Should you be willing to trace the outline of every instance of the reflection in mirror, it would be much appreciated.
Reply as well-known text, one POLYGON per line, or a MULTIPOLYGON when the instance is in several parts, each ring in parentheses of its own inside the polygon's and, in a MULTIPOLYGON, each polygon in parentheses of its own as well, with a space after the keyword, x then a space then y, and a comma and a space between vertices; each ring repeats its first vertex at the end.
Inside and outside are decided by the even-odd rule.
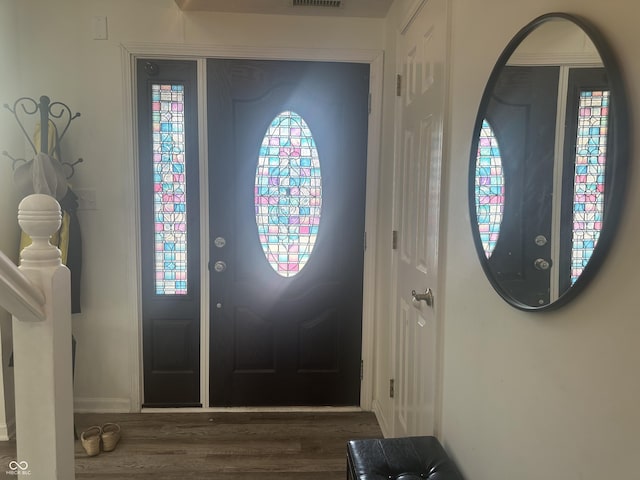
POLYGON ((620 81, 611 60, 603 51, 602 41, 581 21, 563 14, 551 14, 539 18, 520 32, 507 48, 495 68, 484 94, 477 120, 470 166, 470 205, 475 242, 484 269, 497 291, 514 306, 527 310, 548 308, 565 302, 586 282, 585 269, 594 270, 602 241, 605 227, 614 223, 614 202, 621 198, 621 191, 613 192, 614 172, 626 161, 615 156, 625 151, 614 131, 624 128, 626 122, 614 122, 615 116, 623 118, 621 101, 616 104, 616 115, 610 107, 612 91, 620 81))
POLYGON ((484 118, 479 138, 475 182, 475 192, 476 212, 479 232, 486 257, 490 258, 499 237, 504 207, 504 179, 499 146, 493 130, 487 120, 484 118))

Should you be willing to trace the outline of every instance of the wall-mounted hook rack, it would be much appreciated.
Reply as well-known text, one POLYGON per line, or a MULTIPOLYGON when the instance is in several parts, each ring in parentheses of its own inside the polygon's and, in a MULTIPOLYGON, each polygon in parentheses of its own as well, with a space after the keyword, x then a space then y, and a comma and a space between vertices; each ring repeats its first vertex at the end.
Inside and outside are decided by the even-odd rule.
MULTIPOLYGON (((60 163, 70 172, 65 178, 70 179, 75 173, 75 165, 84 161, 81 158, 74 162, 63 162, 60 153, 60 143, 73 120, 81 116, 79 112, 73 113, 67 105, 61 102, 51 102, 50 97, 42 95, 38 101, 29 97, 22 97, 16 100, 12 106, 6 104, 2 105, 13 114, 20 128, 33 150, 34 154, 43 153, 56 157, 60 163), (21 117, 23 115, 34 115, 40 113, 40 144, 38 149, 36 144, 27 131, 21 117), (49 130, 52 126, 55 132, 54 152, 49 152, 49 130), (56 121, 61 121, 63 127, 60 133, 56 121)), ((26 163, 27 159, 15 158, 5 151, 1 153, 13 161, 12 166, 15 170, 17 163, 26 163)))

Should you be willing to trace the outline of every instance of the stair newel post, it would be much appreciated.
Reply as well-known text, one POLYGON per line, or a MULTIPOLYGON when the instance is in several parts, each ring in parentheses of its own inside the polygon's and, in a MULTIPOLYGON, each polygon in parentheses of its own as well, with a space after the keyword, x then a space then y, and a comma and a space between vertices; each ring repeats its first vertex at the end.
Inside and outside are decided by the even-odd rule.
POLYGON ((45 298, 45 318, 41 321, 26 321, 13 317, 13 328, 16 410, 17 462, 24 466, 26 461, 31 480, 66 480, 75 478, 74 451, 71 324, 70 272, 61 262, 60 250, 49 243, 49 239, 61 226, 61 210, 56 200, 48 195, 34 194, 23 199, 19 206, 18 220, 21 227, 32 239, 32 244, 24 249, 21 255, 20 269, 29 280, 42 291, 45 298))

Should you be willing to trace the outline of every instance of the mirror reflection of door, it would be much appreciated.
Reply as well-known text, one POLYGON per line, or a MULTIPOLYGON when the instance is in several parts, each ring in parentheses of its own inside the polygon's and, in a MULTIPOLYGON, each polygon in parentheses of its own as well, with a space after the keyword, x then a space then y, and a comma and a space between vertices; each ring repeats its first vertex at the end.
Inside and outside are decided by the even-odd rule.
POLYGON ((564 155, 563 160, 560 241, 559 256, 562 260, 559 265, 559 291, 563 292, 570 288, 580 276, 588 263, 599 239, 605 213, 605 206, 611 193, 611 178, 606 175, 607 158, 612 158, 614 153, 613 143, 608 140, 613 137, 614 123, 609 115, 610 97, 610 84, 604 67, 574 68, 568 72, 568 85, 564 155))
POLYGON ((541 305, 549 303, 551 268, 541 268, 538 258, 551 262, 551 234, 554 170, 554 158, 559 71, 558 67, 513 66, 504 68, 487 108, 486 119, 493 130, 500 150, 504 180, 504 209, 498 240, 488 260, 508 294, 528 305, 541 305))
POLYGON ((470 162, 469 195, 475 246, 486 274, 498 294, 514 307, 527 311, 556 308, 573 299, 594 276, 609 248, 623 200, 628 145, 626 131, 628 125, 623 83, 615 61, 604 41, 593 27, 579 18, 564 14, 548 14, 537 18, 521 29, 505 49, 493 70, 484 92, 476 123, 470 162))
POLYGON ((485 253, 498 281, 508 295, 529 306, 546 305, 570 288, 588 261, 597 242, 604 206, 606 150, 607 138, 608 82, 603 68, 583 68, 563 66, 506 66, 502 71, 487 107, 485 120, 495 138, 495 151, 499 153, 503 186, 502 216, 498 225, 490 227, 497 231, 490 248, 485 247, 485 253))

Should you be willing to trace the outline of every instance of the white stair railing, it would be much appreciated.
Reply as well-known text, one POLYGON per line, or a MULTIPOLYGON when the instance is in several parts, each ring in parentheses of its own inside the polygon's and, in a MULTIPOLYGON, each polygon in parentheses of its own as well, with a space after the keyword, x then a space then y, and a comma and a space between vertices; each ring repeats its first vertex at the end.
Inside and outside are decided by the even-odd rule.
POLYGON ((50 244, 49 237, 60 228, 61 216, 60 206, 53 197, 36 193, 23 199, 19 206, 18 220, 21 227, 32 239, 32 244, 22 251, 20 268, 16 266, 0 251, 0 305, 13 315, 13 335, 17 458, 6 465, 0 465, 0 474, 6 472, 18 476, 27 475, 32 480, 73 480, 75 476, 74 453, 70 279, 70 272, 61 262, 59 250, 50 244))

